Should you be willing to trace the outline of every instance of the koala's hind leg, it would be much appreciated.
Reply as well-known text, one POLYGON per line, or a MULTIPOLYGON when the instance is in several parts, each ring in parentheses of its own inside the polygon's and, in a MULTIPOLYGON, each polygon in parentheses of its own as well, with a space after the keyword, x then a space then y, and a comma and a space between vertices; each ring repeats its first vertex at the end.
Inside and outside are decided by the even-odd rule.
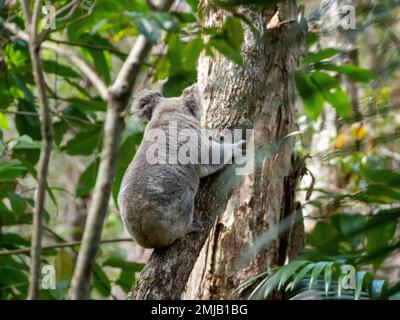
POLYGON ((182 205, 181 209, 183 214, 185 217, 184 219, 187 224, 186 233, 195 232, 197 232, 201 230, 201 226, 202 226, 201 222, 195 216, 195 207, 194 202, 195 194, 191 189, 187 189, 182 198, 182 205))

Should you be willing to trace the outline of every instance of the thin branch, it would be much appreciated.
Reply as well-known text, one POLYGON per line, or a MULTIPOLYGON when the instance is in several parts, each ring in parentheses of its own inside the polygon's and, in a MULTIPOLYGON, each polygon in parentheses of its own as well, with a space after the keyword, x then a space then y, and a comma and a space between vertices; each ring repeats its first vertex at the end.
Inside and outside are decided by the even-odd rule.
MULTIPOLYGON (((57 10, 55 13, 56 16, 60 15, 64 12, 72 7, 75 7, 79 6, 80 2, 79 0, 75 0, 71 1, 65 5, 58 9, 57 10)), ((75 8, 73 10, 69 10, 71 11, 67 14, 69 14, 75 10, 75 8)))
POLYGON ((29 8, 28 2, 25 0, 21 0, 21 6, 22 10, 25 20, 25 25, 26 29, 29 29, 31 22, 31 14, 29 8))
MULTIPOLYGON (((42 247, 42 251, 46 250, 63 248, 68 247, 73 247, 81 245, 82 241, 73 241, 71 242, 67 242, 59 243, 51 245, 44 246, 42 247)), ((11 250, 8 251, 0 252, 0 256, 7 256, 19 254, 28 254, 32 251, 31 250, 30 248, 23 248, 19 249, 11 250)), ((110 239, 102 240, 98 243, 103 244, 111 243, 124 242, 132 242, 132 238, 118 238, 116 239, 110 239)))
POLYGON ((68 41, 60 40, 51 38, 47 40, 47 41, 66 45, 79 47, 92 49, 102 51, 107 51, 116 55, 121 55, 119 56, 127 57, 127 54, 117 49, 109 47, 98 45, 81 43, 68 41))
POLYGON ((38 167, 38 185, 35 196, 35 202, 33 216, 33 226, 31 248, 31 262, 29 278, 29 282, 28 299, 33 300, 37 299, 38 295, 38 290, 40 275, 42 240, 42 230, 44 206, 47 182, 47 178, 49 162, 54 135, 50 111, 42 65, 40 58, 40 43, 37 37, 38 27, 38 23, 41 11, 41 0, 35 0, 32 17, 29 16, 29 12, 26 1, 21 0, 21 5, 25 16, 26 26, 26 30, 29 35, 27 40, 29 45, 32 66, 35 82, 37 88, 40 111, 42 142, 38 167))
MULTIPOLYGON (((89 294, 90 282, 90 277, 101 234, 104 221, 108 208, 109 199, 111 194, 112 183, 114 178, 120 137, 124 124, 122 115, 127 107, 130 97, 140 69, 152 46, 143 35, 139 35, 136 41, 114 82, 110 89, 109 93, 104 131, 103 145, 98 173, 91 203, 89 209, 83 237, 82 245, 78 256, 74 272, 71 282, 71 288, 69 293, 70 299, 87 299, 89 294)), ((164 10, 168 10, 172 4, 174 0, 165 0, 160 7, 164 10)))
MULTIPOLYGON (((64 58, 68 60, 85 75, 97 90, 102 98, 102 99, 107 100, 108 94, 108 90, 106 85, 92 68, 82 59, 73 51, 65 48, 61 48, 57 45, 48 41, 44 41, 41 45, 41 49, 47 49, 53 51, 57 53, 64 58)), ((5 28, 12 33, 17 37, 29 43, 29 34, 21 30, 13 23, 8 22, 1 18, 0 17, 0 22, 3 26, 5 28)))
MULTIPOLYGON (((98 126, 100 125, 87 120, 75 116, 65 115, 64 115, 58 112, 51 112, 52 115, 55 116, 60 119, 69 120, 73 120, 79 122, 83 124, 87 124, 93 126, 98 126)), ((39 115, 35 112, 12 110, 2 110, 2 113, 9 114, 23 115, 30 116, 37 116, 39 115)))

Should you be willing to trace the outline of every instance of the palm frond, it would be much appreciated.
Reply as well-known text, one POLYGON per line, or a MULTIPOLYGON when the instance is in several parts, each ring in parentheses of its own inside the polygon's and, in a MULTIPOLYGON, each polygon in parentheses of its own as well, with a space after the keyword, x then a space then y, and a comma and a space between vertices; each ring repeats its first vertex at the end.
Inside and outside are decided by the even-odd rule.
POLYGON ((355 271, 354 267, 346 264, 335 261, 319 261, 317 262, 297 260, 275 269, 275 272, 265 272, 248 280, 240 285, 237 290, 243 289, 255 284, 258 279, 258 284, 248 297, 250 299, 267 299, 274 291, 281 291, 282 295, 284 299, 336 299, 344 300, 389 299, 394 297, 389 297, 389 286, 386 280, 374 279, 372 274, 366 271, 355 271))

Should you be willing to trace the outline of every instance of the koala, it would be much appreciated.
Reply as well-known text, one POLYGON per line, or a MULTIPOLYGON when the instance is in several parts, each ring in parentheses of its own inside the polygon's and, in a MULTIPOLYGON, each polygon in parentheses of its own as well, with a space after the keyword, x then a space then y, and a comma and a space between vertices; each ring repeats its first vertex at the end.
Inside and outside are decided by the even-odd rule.
POLYGON ((198 190, 200 179, 217 171, 232 159, 233 155, 242 153, 243 140, 236 143, 220 142, 209 139, 202 129, 200 122, 202 111, 201 97, 197 84, 185 89, 180 97, 170 98, 164 98, 160 92, 144 90, 135 97, 132 107, 133 111, 137 116, 149 120, 144 133, 143 139, 132 161, 124 175, 118 197, 119 208, 124 223, 132 238, 140 245, 145 248, 156 248, 171 245, 174 241, 188 233, 201 230, 201 224, 195 217, 194 199, 198 190), (188 158, 194 161, 166 161, 162 163, 152 163, 149 159, 149 154, 157 148, 159 156, 169 160, 169 152, 187 155, 187 150, 199 150, 188 158), (181 141, 168 136, 171 124, 175 122, 177 133, 187 132, 189 140, 181 141), (215 151, 225 154, 217 164, 196 162, 203 157, 209 157, 215 151), (165 133, 166 139, 154 141, 154 132, 165 133), (200 140, 207 143, 200 148, 200 140))

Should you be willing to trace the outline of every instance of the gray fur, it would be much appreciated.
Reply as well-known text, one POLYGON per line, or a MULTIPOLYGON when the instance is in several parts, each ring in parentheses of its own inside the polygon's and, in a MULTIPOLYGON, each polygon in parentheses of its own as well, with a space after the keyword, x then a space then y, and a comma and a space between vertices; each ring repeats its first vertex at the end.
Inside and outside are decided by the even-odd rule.
MULTIPOLYGON (((118 198, 119 207, 125 226, 135 241, 143 247, 152 248, 167 246, 173 243, 177 239, 192 231, 198 231, 201 227, 200 221, 194 221, 194 199, 198 189, 200 178, 212 174, 225 164, 210 165, 192 164, 149 164, 146 158, 146 152, 151 144, 158 143, 149 137, 149 129, 161 129, 167 134, 169 123, 175 120, 178 131, 189 128, 195 134, 202 135, 200 120, 202 110, 200 94, 196 84, 184 90, 182 97, 174 98, 163 98, 160 93, 153 91, 140 92, 133 105, 136 113, 151 120, 146 127, 143 140, 136 153, 135 157, 125 173, 118 198)), ((234 145, 226 143, 222 144, 212 141, 208 153, 214 148, 222 149, 230 155, 241 148, 243 142, 234 145)), ((174 146, 167 139, 167 148, 178 148, 182 145, 174 146)))

